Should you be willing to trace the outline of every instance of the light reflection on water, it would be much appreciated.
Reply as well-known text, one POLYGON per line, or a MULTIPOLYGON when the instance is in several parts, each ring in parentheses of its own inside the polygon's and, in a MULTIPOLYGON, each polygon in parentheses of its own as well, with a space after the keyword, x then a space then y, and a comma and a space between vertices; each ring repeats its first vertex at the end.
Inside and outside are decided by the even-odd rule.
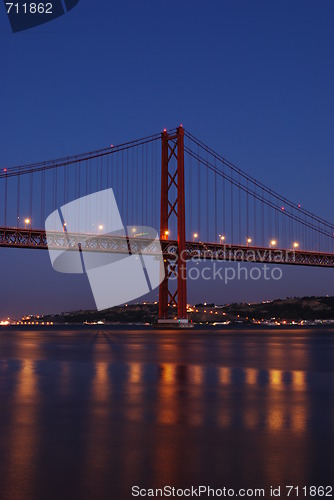
MULTIPOLYGON (((255 352, 254 341, 240 345, 224 341, 213 348, 209 339, 189 341, 189 349, 176 337, 174 344, 163 337, 154 344, 148 334, 146 344, 118 342, 110 334, 94 334, 87 347, 90 356, 74 356, 77 339, 72 347, 66 344, 66 352, 73 350, 73 356, 63 360, 53 356, 45 338, 21 343, 19 339, 10 340, 10 356, 0 362, 0 390, 2 410, 0 414, 0 478, 1 498, 53 498, 50 483, 56 498, 104 498, 109 494, 124 492, 128 485, 145 481, 159 486, 164 479, 168 483, 190 481, 195 473, 210 483, 222 477, 222 472, 210 460, 218 461, 229 480, 236 483, 242 476, 245 485, 249 487, 256 476, 267 482, 293 480, 306 481, 314 467, 319 467, 324 448, 332 442, 334 371, 316 370, 295 369, 308 357, 318 357, 316 342, 302 351, 300 342, 288 351, 276 340, 274 350, 263 342, 255 352), (216 353, 228 353, 228 362, 217 362, 216 353), (285 456, 294 461, 293 476, 285 460, 285 456), (35 357, 30 351, 35 342, 35 357), (202 362, 197 355, 201 346, 202 362), (264 367, 263 358, 270 367, 264 367), (176 361, 169 361, 171 355, 176 361)), ((323 474, 334 465, 330 458, 321 468, 323 474)), ((334 352, 330 339, 326 352, 334 352)))
MULTIPOLYGON (((8 430, 9 434, 8 437, 10 444, 8 456, 8 461, 3 465, 6 471, 4 491, 7 487, 10 492, 12 485, 20 485, 27 495, 31 494, 33 487, 34 472, 36 465, 36 447, 38 440, 38 408, 39 398, 36 369, 36 363, 31 360, 25 360, 17 366, 17 380, 16 387, 12 395, 12 400, 11 411, 9 416, 11 423, 8 430)), ((5 370, 11 369, 7 363, 5 370)))
MULTIPOLYGON (((307 423, 307 390, 312 384, 313 377, 319 379, 319 375, 296 370, 287 371, 279 370, 258 370, 254 368, 207 367, 197 365, 183 365, 172 363, 164 363, 157 365, 141 363, 118 363, 96 362, 92 367, 94 375, 90 382, 89 399, 95 412, 106 412, 104 404, 112 399, 112 385, 124 386, 126 398, 133 403, 124 413, 121 406, 113 409, 118 413, 123 413, 123 417, 138 421, 156 421, 161 424, 173 425, 180 421, 181 416, 186 425, 202 425, 206 409, 199 405, 190 412, 185 412, 185 406, 199 400, 199 394, 204 394, 207 389, 215 388, 216 413, 210 415, 212 424, 226 428, 240 423, 247 428, 266 427, 273 431, 288 428, 299 432, 305 430, 307 423), (266 399, 266 411, 261 407, 248 409, 246 404, 242 419, 236 422, 233 418, 232 409, 228 404, 230 392, 237 389, 241 392, 246 391, 248 387, 259 390, 266 399), (153 388, 157 393, 155 404, 146 406, 145 401, 149 388, 153 388), (183 405, 179 406, 179 388, 183 388, 183 405), (306 392, 296 400, 292 399, 295 393, 306 392), (284 393, 278 400, 274 395, 278 390, 284 393)), ((38 391, 38 368, 42 363, 25 360, 17 370, 17 382, 14 398, 15 404, 27 406, 26 411, 15 414, 20 430, 25 424, 32 426, 36 408, 40 403, 38 391)), ((77 365, 66 362, 60 365, 59 383, 63 391, 70 391, 71 370, 75 371, 77 365)), ((327 388, 332 392, 334 388, 334 375, 325 376, 327 388)), ((11 367, 2 363, 2 373, 11 367)), ((31 434, 24 439, 30 440, 31 434)))

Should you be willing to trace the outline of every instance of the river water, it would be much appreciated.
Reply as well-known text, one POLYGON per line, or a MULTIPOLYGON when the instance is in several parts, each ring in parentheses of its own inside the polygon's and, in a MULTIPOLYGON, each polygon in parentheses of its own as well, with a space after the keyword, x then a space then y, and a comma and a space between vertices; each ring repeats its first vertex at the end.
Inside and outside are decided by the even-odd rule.
MULTIPOLYGON (((281 486, 281 497, 285 499, 284 486, 334 486, 334 330, 330 329, 204 329, 184 331, 158 331, 149 328, 81 327, 0 328, 0 500, 99 499, 131 499, 131 487, 160 488, 169 485, 177 488, 204 485, 214 488, 264 488, 268 499, 271 486, 281 486)), ((299 499, 312 497, 299 490, 299 499)))

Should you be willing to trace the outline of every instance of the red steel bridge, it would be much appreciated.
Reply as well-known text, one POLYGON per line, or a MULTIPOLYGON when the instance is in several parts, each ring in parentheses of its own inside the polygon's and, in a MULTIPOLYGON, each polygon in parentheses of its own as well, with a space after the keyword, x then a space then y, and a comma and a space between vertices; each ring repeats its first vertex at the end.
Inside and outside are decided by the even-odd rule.
POLYGON ((160 227, 160 238, 166 269, 166 277, 159 289, 159 319, 167 319, 173 306, 177 308, 179 320, 187 320, 186 262, 192 258, 226 261, 268 263, 326 267, 334 267, 334 224, 307 210, 298 203, 285 198, 252 177, 217 153, 181 127, 137 140, 87 153, 33 164, 0 169, 0 247, 34 249, 79 247, 86 251, 129 253, 128 243, 123 238, 102 234, 98 219, 90 234, 73 234, 66 231, 53 233, 47 240, 44 225, 47 216, 60 207, 80 197, 112 187, 125 225, 132 226, 131 250, 154 253, 159 250, 154 242, 150 244, 135 228, 143 226, 160 227))

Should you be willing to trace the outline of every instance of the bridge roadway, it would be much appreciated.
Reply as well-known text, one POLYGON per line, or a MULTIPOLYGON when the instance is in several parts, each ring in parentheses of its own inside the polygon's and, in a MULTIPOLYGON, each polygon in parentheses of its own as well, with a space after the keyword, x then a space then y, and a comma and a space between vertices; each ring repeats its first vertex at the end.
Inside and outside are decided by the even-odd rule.
MULTIPOLYGON (((129 249, 132 254, 141 253, 147 255, 157 254, 160 250, 158 242, 142 238, 131 237, 127 238, 118 236, 106 235, 79 234, 63 232, 55 232, 46 236, 45 230, 0 227, 0 247, 11 248, 34 249, 47 250, 48 248, 60 250, 77 250, 81 246, 82 251, 95 252, 129 254, 129 249)), ((310 251, 269 248, 242 245, 195 242, 188 242, 186 244, 186 251, 185 256, 186 260, 192 259, 245 262, 251 262, 271 264, 282 264, 323 267, 334 267, 334 253, 326 253, 310 251)), ((172 260, 177 254, 177 241, 171 240, 160 240, 165 259, 172 260)))

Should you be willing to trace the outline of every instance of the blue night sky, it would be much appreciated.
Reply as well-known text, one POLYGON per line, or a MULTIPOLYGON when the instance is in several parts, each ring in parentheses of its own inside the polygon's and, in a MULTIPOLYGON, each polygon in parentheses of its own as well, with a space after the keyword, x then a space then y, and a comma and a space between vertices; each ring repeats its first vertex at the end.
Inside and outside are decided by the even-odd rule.
MULTIPOLYGON (((154 133, 183 124, 192 133, 246 171, 280 193, 333 222, 334 150, 334 3, 330 0, 272 0, 146 1, 80 0, 78 6, 64 16, 42 26, 15 34, 11 32, 4 6, 0 5, 1 67, 1 168, 87 151, 154 133)), ((60 275, 52 270, 47 252, 0 249, 1 264, 0 319, 6 315, 18 316, 23 313, 51 312, 93 307, 93 300, 85 277, 60 275)), ((243 300, 250 301, 297 295, 334 295, 334 270, 296 268, 285 268, 281 281, 235 282, 226 287, 217 281, 191 283, 188 289, 188 302, 213 301, 220 303, 243 300)))

